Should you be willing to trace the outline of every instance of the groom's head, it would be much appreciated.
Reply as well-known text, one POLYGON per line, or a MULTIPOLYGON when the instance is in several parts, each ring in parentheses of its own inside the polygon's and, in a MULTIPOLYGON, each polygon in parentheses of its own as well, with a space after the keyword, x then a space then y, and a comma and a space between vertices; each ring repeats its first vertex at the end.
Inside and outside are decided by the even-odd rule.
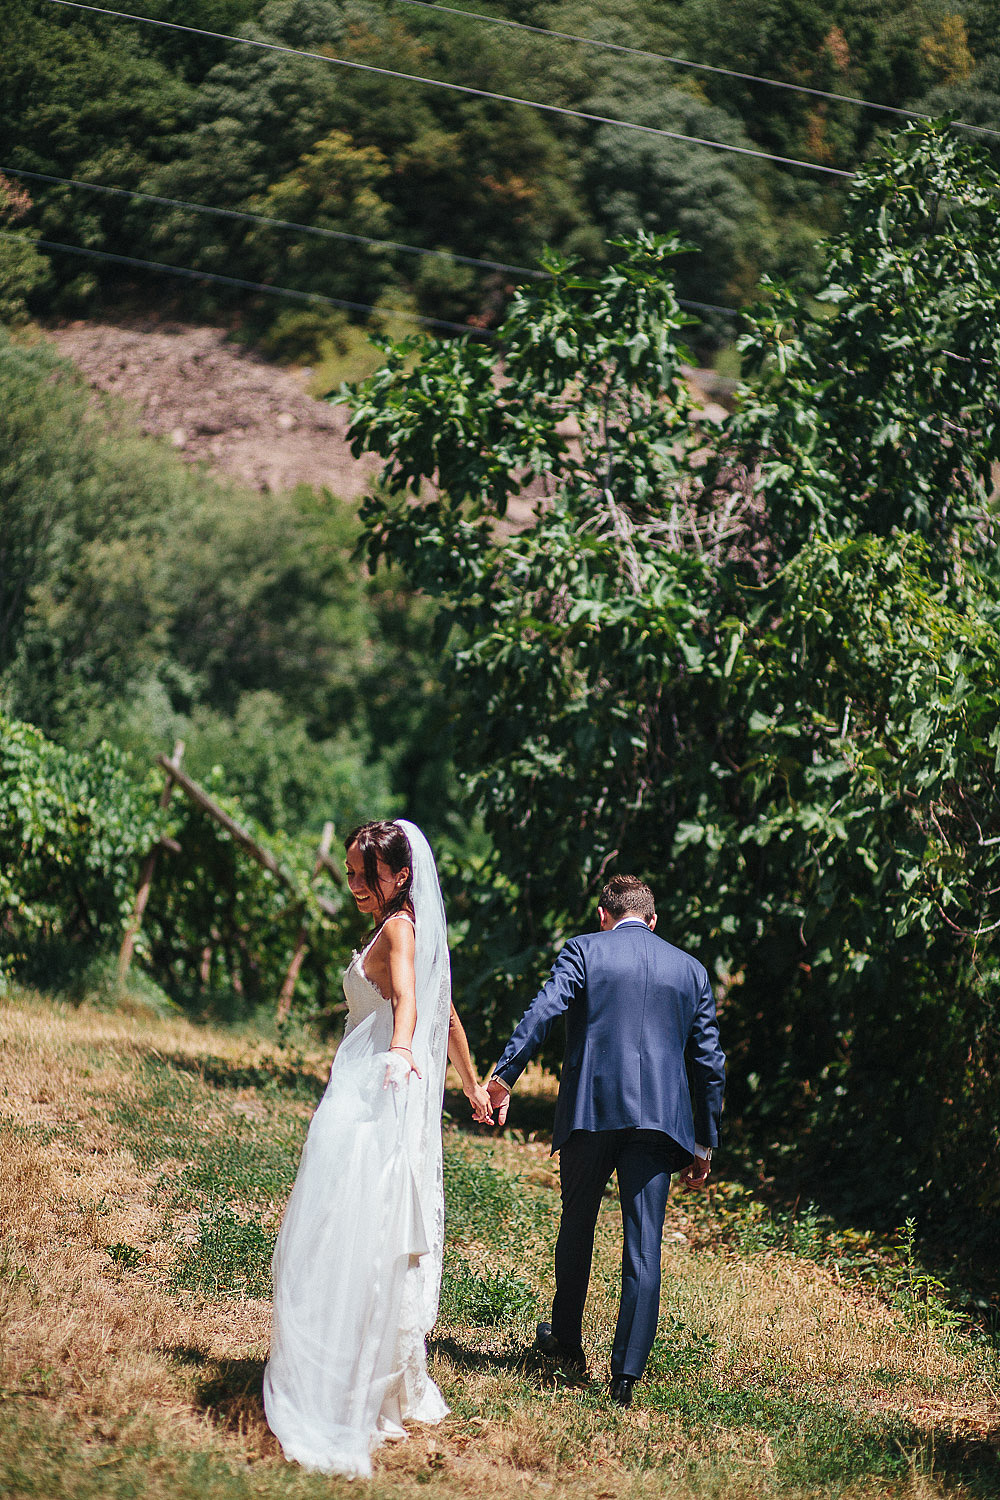
POLYGON ((625 874, 612 876, 601 892, 598 908, 601 930, 610 930, 626 917, 639 917, 652 931, 655 927, 656 916, 654 899, 650 888, 636 876, 625 874))

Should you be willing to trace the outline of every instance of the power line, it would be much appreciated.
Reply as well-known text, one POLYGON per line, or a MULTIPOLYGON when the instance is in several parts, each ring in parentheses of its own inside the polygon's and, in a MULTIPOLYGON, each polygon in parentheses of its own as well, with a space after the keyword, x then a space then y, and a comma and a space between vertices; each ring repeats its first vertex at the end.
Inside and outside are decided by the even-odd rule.
POLYGON ((731 308, 689 299, 677 298, 678 305, 690 309, 729 316, 735 318, 743 317, 743 313, 738 309, 731 308))
MULTIPOLYGON (((136 190, 66 178, 0 164, 0 173, 12 176, 132 198, 201 213, 260 223, 312 234, 382 247, 387 246, 420 255, 431 255, 455 259, 464 263, 512 272, 536 280, 551 280, 550 273, 510 264, 459 256, 453 252, 429 249, 276 219, 246 211, 240 211, 153 195, 136 190)), ((740 310, 695 300, 678 298, 678 304, 689 309, 735 317, 741 316, 740 310)), ((350 304, 360 310, 368 304, 350 304)), ((211 274, 193 271, 191 275, 207 275, 211 274)), ((446 325, 465 329, 466 325, 446 325)), ((409 316, 401 311, 397 316, 409 316)))
MULTIPOLYGON (((374 313, 384 317, 398 318, 427 327, 437 328, 456 333, 494 339, 495 335, 490 331, 472 326, 424 316, 406 310, 383 307, 248 280, 241 278, 153 261, 107 251, 49 241, 44 239, 29 239, 32 246, 50 251, 109 261, 119 264, 176 276, 191 280, 201 280, 280 297, 352 311, 374 313)), ((0 230, 0 237, 25 239, 19 231, 0 230)))
MULTIPOLYGON (((324 294, 302 291, 196 269, 172 265, 100 250, 31 238, 18 231, 0 229, 0 237, 30 240, 31 244, 42 249, 110 261, 194 280, 204 280, 263 293, 352 311, 374 313, 386 317, 393 317, 452 332, 493 339, 496 335, 489 330, 416 314, 409 311, 331 297, 324 294)), ((736 318, 742 316, 740 310, 692 300, 677 298, 678 305, 696 310, 721 314, 736 318)), ((548 273, 532 273, 548 279, 548 273)))
MULTIPOLYGON (((457 16, 493 25, 581 44, 599 49, 701 71, 830 100, 881 111, 908 118, 932 120, 934 116, 918 111, 762 76, 631 46, 604 41, 597 38, 554 30, 510 19, 462 9, 432 0, 394 0, 398 3, 457 16)), ((1000 131, 952 120, 954 127, 981 134, 1000 136, 1000 131)))
POLYGON ((691 144, 852 180, 855 174, 849 171, 759 150, 677 132, 558 105, 504 94, 459 83, 426 77, 362 62, 257 39, 236 36, 158 19, 86 4, 79 0, 47 0, 54 4, 96 14, 288 55, 299 56, 324 63, 480 98, 532 108, 560 116, 579 119, 691 144))
POLYGON ((404 252, 419 256, 435 256, 475 267, 507 272, 535 279, 543 279, 548 273, 516 265, 462 255, 455 252, 416 246, 344 231, 330 229, 275 218, 260 214, 160 196, 137 190, 61 177, 20 168, 0 165, 0 173, 43 182, 99 192, 241 221, 257 223, 326 238, 404 252))

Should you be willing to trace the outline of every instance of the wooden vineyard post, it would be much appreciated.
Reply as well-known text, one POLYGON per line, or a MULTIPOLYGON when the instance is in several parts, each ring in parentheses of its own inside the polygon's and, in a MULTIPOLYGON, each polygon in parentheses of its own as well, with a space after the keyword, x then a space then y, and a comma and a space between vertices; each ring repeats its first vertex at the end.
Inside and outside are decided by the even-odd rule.
MULTIPOLYGON (((308 932, 307 926, 303 924, 300 928, 292 958, 281 989, 276 1015, 277 1020, 280 1024, 286 1019, 289 1012, 293 993, 305 954, 308 932)), ((327 821, 324 826, 316 862, 313 872, 314 880, 323 868, 329 866, 329 852, 334 832, 334 825, 332 821, 327 821)))
MULTIPOLYGON (((150 850, 143 865, 132 914, 120 950, 118 968, 119 981, 125 981, 133 956, 135 944, 149 896, 157 859, 162 843, 158 843, 150 850)), ((185 748, 183 740, 177 740, 175 744, 172 759, 168 762, 161 758, 161 763, 165 763, 166 779, 160 802, 161 809, 165 809, 169 803, 175 779, 170 771, 179 771, 185 748)))

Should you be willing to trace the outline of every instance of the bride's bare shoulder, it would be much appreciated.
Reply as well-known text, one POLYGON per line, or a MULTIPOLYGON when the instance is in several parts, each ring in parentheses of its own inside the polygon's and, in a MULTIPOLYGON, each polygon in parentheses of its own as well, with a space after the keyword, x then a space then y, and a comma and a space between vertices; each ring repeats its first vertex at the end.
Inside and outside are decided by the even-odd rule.
POLYGON ((413 916, 406 912, 394 913, 386 919, 372 947, 372 955, 377 962, 381 959, 387 961, 395 956, 412 957, 415 950, 415 925, 413 916))
POLYGON ((387 918, 383 927, 383 933, 391 947, 399 946, 413 948, 415 940, 415 920, 411 913, 402 911, 394 914, 387 918))

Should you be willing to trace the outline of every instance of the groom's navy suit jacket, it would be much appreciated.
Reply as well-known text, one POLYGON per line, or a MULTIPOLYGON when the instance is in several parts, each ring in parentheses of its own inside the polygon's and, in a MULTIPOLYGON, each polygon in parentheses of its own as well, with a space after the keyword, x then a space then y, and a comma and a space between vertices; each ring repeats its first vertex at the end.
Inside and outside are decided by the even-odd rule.
POLYGON ((717 1146, 725 1076, 714 1003, 706 969, 691 956, 655 935, 644 923, 627 920, 612 929, 571 938, 560 952, 547 982, 529 1006, 493 1072, 510 1088, 541 1046, 557 1016, 566 1016, 566 1051, 554 1121, 552 1150, 556 1151, 575 1130, 602 1131, 634 1127, 666 1133, 690 1159, 695 1145, 717 1146), (690 1088, 685 1057, 692 1068, 690 1088))

